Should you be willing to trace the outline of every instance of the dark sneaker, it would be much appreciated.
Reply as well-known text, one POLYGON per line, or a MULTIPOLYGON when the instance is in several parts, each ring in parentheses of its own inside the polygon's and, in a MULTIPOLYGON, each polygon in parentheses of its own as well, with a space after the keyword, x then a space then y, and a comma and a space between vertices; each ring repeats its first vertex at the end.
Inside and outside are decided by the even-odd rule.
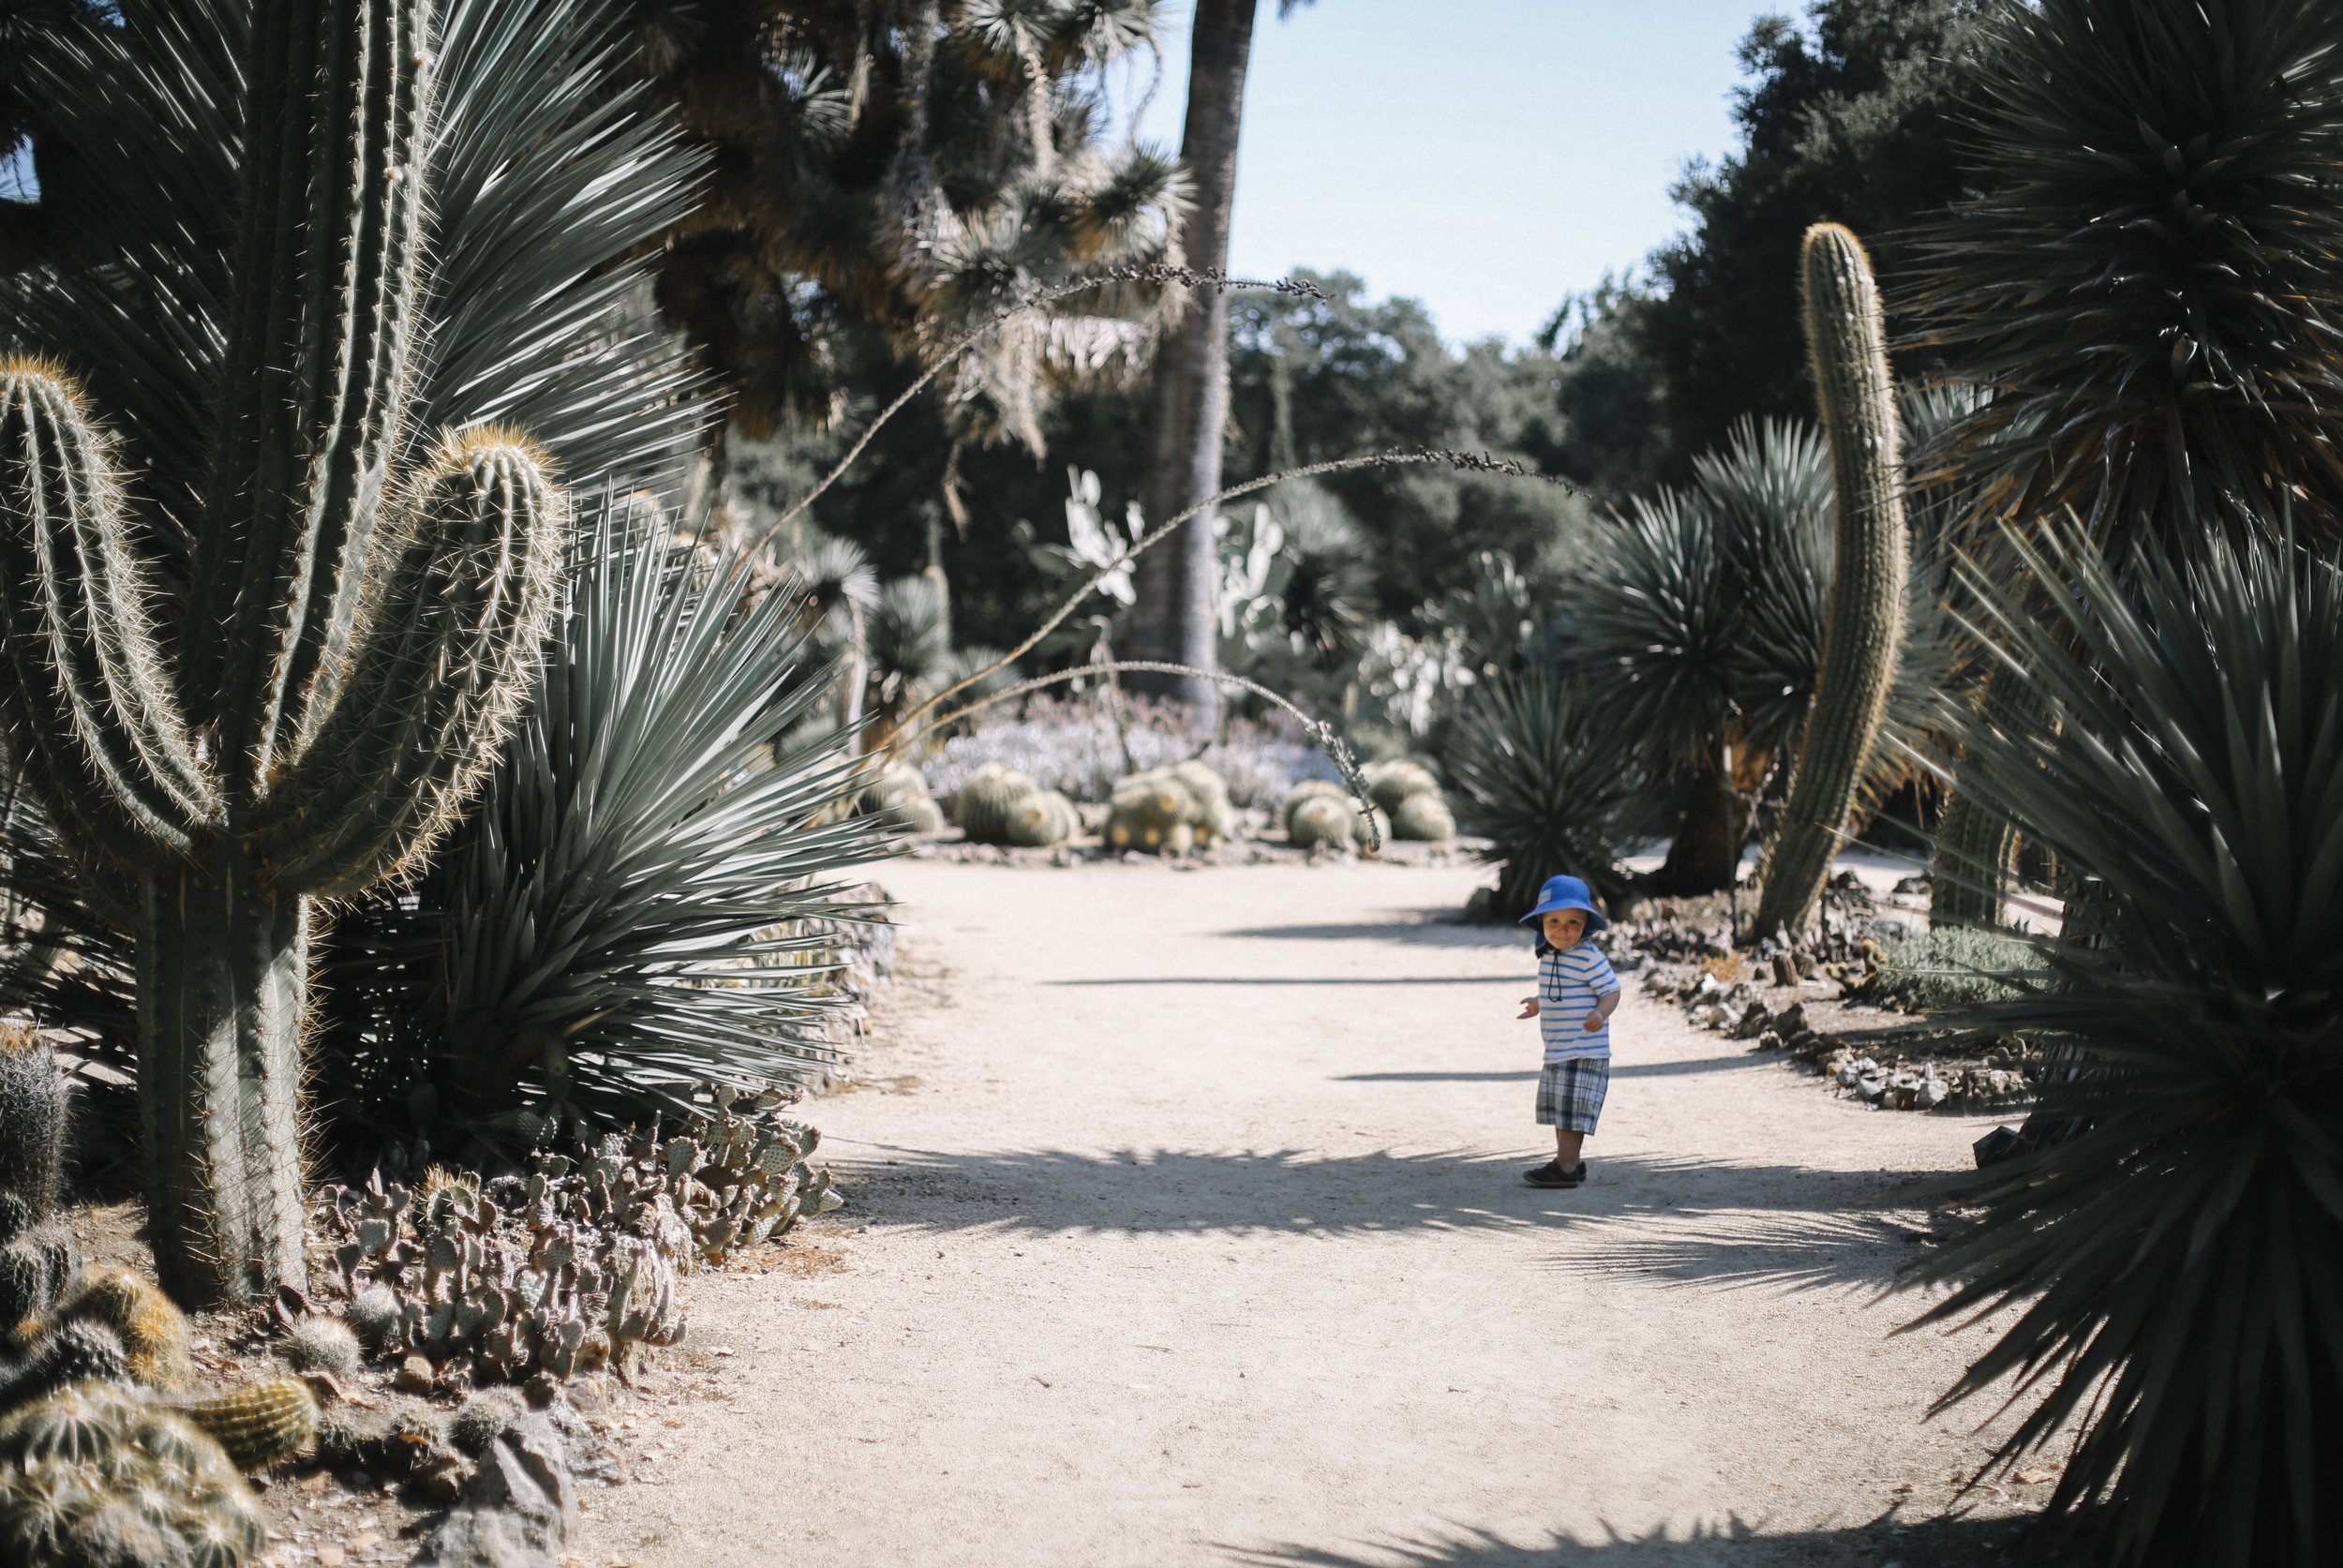
POLYGON ((1550 1161, 1525 1173, 1524 1180, 1530 1186, 1542 1188, 1574 1188, 1583 1184, 1587 1177, 1588 1165, 1582 1160, 1573 1171, 1563 1171, 1557 1161, 1550 1161))

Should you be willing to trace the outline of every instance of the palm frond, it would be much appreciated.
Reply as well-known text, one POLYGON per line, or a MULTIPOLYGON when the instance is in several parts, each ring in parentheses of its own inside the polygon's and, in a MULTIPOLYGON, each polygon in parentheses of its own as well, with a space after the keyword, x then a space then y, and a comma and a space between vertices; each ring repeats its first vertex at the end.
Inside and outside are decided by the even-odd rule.
POLYGON ((2265 536, 2216 540, 2190 564, 2138 555, 2126 572, 2080 538, 2048 530, 2009 540, 2022 577, 2006 589, 1971 576, 1992 636, 2041 696, 2042 711, 1985 717, 1948 701, 1939 720, 1967 752, 1962 778, 2071 873, 2067 941, 2038 944, 2054 983, 2016 976, 2022 996, 1978 1008, 1964 1023, 2043 1037, 2062 1052, 2066 1069, 2042 1085, 2035 1125, 2069 1134, 1975 1183, 1981 1216, 1915 1276, 1954 1288, 1918 1322, 1947 1322, 2006 1308, 2015 1319, 1945 1397, 1948 1404, 2014 1386, 2036 1396, 1998 1451, 2010 1463, 2070 1425, 2080 1433, 2052 1504, 2061 1511, 2109 1499, 2113 1561, 2125 1564, 2311 1564, 2334 1560, 2343 1531, 2333 1476, 2343 1470, 2343 575, 2333 560, 2265 536))

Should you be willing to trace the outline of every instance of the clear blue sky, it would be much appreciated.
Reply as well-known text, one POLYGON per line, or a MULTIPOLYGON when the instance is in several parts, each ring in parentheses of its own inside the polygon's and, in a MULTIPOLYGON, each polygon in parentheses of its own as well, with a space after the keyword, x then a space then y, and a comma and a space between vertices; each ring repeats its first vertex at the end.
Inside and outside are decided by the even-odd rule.
MULTIPOLYGON (((1231 270, 1263 276, 1301 265, 1360 274, 1373 295, 1410 294, 1425 300, 1444 338, 1456 342, 1490 335, 1526 341, 1567 293, 1592 288, 1608 269, 1625 269, 1686 225, 1666 193, 1688 157, 1715 157, 1734 146, 1730 93, 1742 80, 1734 49, 1760 14, 1804 14, 1804 0, 1315 0, 1278 21, 1276 0, 1261 0, 1246 97, 1231 270)), ((1184 109, 1191 0, 1165 5, 1164 79, 1141 125, 1142 137, 1176 152, 1184 109)))

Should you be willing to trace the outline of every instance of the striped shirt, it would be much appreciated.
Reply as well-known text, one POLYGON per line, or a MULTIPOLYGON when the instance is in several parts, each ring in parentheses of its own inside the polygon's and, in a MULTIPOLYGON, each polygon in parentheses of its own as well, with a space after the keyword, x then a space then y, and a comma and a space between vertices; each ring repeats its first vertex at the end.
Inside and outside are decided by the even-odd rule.
POLYGON ((1610 1049, 1608 1023, 1591 1033, 1582 1026, 1601 997, 1620 991, 1620 984, 1601 950, 1591 942, 1583 939, 1567 950, 1547 949, 1540 961, 1538 991, 1545 1061, 1549 1064, 1580 1058, 1609 1058, 1610 1049))

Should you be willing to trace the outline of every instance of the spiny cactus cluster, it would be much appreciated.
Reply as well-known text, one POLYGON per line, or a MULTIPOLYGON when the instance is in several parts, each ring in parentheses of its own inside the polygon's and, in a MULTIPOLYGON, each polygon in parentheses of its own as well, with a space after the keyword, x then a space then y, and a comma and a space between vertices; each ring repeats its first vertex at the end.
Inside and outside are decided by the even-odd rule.
POLYGON ((1081 831, 1080 814, 1062 792, 1041 789, 1028 774, 1001 765, 986 764, 964 783, 955 797, 955 814, 970 842, 1027 847, 1046 847, 1067 842, 1081 831))
POLYGON ((536 671, 536 650, 553 610, 568 508, 542 454, 517 432, 478 426, 420 441, 412 426, 437 82, 431 0, 255 0, 238 60, 246 127, 236 257, 202 511, 184 588, 168 595, 148 559, 118 443, 70 375, 44 359, 0 357, 0 714, 9 758, 81 866, 124 892, 138 952, 139 1073, 150 1232, 164 1282, 188 1299, 262 1292, 303 1267, 300 1098, 312 900, 353 894, 425 854, 481 782, 536 671))
POLYGON ((1391 838, 1402 841, 1440 843, 1455 837, 1455 822, 1441 795, 1436 776, 1420 765, 1401 758, 1367 766, 1364 771, 1372 803, 1391 820, 1391 838))
POLYGON ((69 1230, 54 1221, 69 1110, 67 1081, 47 1046, 30 1030, 0 1029, 0 1337, 13 1335, 18 1326, 47 1312, 81 1263, 80 1250, 69 1230))
POLYGON ((233 1568, 257 1561, 265 1547, 264 1523, 257 1499, 217 1442, 185 1415, 116 1385, 92 1381, 65 1390, 0 1418, 0 1561, 20 1568, 65 1568, 90 1563, 142 1568, 180 1565, 233 1568))
POLYGON ((175 1389, 190 1375, 190 1331, 185 1317, 156 1284, 124 1265, 101 1265, 82 1269, 63 1287, 51 1312, 18 1324, 13 1333, 18 1343, 36 1352, 43 1340, 73 1325, 95 1325, 109 1335, 124 1357, 126 1375, 134 1382, 158 1390, 175 1389))
POLYGON ((1339 784, 1324 780, 1308 780, 1296 786, 1284 802, 1281 814, 1289 843, 1299 849, 1365 849, 1378 838, 1391 837, 1387 817, 1380 806, 1374 809, 1380 820, 1371 827, 1354 799, 1339 784))
POLYGON ((1140 850, 1173 856, 1211 848, 1233 832, 1234 814, 1224 780, 1207 765, 1193 760, 1133 774, 1117 783, 1112 793, 1104 838, 1111 851, 1140 850))
POLYGON ((856 810, 861 814, 880 816, 891 826, 910 834, 931 835, 942 832, 948 824, 943 810, 931 796, 924 777, 918 767, 901 758, 890 759, 858 798, 856 810))
POLYGON ((363 1189, 336 1188, 320 1217, 339 1242, 332 1254, 350 1299, 343 1317, 357 1337, 381 1354, 423 1355, 445 1378, 517 1381, 542 1370, 562 1379, 608 1364, 626 1370, 636 1346, 680 1343, 686 1328, 675 1297, 675 1276, 783 1234, 803 1216, 827 1212, 843 1204, 827 1170, 808 1163, 819 1138, 815 1128, 778 1118, 782 1095, 745 1096, 722 1085, 708 1088, 706 1106, 676 1137, 606 1135, 577 1157, 541 1154, 532 1173, 486 1182, 434 1172, 419 1195, 375 1176, 363 1189))

